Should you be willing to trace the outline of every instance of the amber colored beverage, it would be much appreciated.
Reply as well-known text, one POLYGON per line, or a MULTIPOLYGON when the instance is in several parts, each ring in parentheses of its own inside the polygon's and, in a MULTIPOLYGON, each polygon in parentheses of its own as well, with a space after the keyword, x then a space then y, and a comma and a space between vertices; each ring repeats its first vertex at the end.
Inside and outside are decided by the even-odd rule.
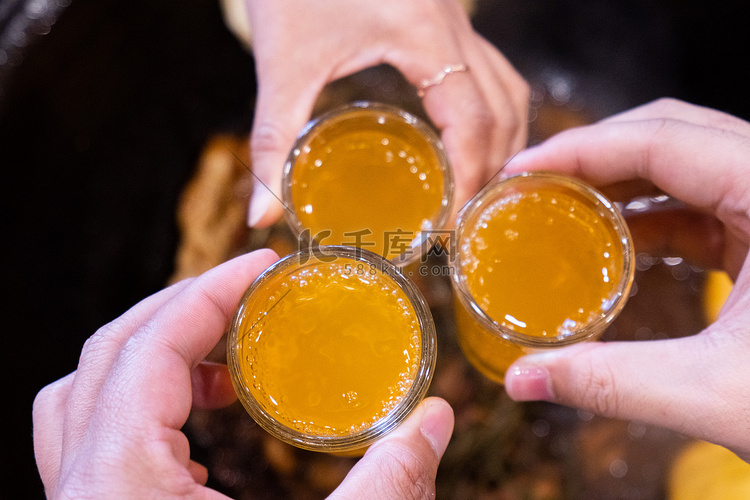
POLYGON ((307 231, 318 243, 354 246, 367 249, 392 260, 412 261, 422 254, 428 230, 442 227, 450 210, 453 186, 451 172, 440 140, 428 126, 413 116, 396 108, 375 103, 359 102, 330 112, 310 123, 300 136, 287 161, 284 180, 284 200, 288 208, 287 219, 299 235, 307 231))
POLYGON ((601 194, 582 182, 555 174, 534 173, 510 177, 480 193, 461 213, 458 224, 457 249, 458 259, 454 282, 457 300, 456 317, 460 342, 469 360, 491 379, 501 382, 507 369, 519 356, 534 349, 555 347, 597 337, 620 311, 627 297, 633 278, 633 251, 627 226, 616 208, 601 194))
POLYGON ((342 247, 322 247, 317 251, 298 252, 284 259, 265 272, 247 292, 238 309, 229 339, 229 361, 235 387, 242 402, 254 418, 268 431, 287 442, 305 448, 339 453, 364 449, 373 440, 395 427, 423 398, 431 377, 434 364, 434 329, 430 314, 416 288, 389 263, 369 252, 342 247))

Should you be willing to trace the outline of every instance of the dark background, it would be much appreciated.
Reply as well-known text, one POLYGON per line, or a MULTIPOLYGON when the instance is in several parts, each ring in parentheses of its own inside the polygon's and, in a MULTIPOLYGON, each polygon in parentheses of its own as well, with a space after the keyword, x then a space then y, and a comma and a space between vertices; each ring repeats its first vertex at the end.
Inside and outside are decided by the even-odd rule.
MULTIPOLYGON (((249 132, 255 87, 252 59, 224 27, 217 2, 209 0, 73 0, 69 6, 61 2, 49 29, 38 29, 38 20, 25 15, 30 1, 0 0, 0 210, 3 277, 2 314, 6 347, 2 360, 5 395, 2 405, 0 498, 41 498, 44 494, 32 459, 31 404, 38 389, 75 369, 82 343, 98 328, 162 286, 171 273, 177 235, 173 209, 208 136, 222 131, 249 132), (30 27, 25 41, 13 36, 24 19, 30 27)), ((750 118, 750 104, 743 75, 748 37, 745 9, 732 2, 589 0, 510 0, 480 1, 474 26, 497 45, 536 88, 588 109, 596 119, 663 96, 676 97, 750 118)))
POLYGON ((2 426, 0 498, 42 498, 42 488, 33 461, 31 434, 31 403, 41 387, 74 370, 84 340, 138 301, 162 287, 172 271, 177 232, 173 213, 178 197, 208 136, 220 130, 249 130, 255 84, 251 59, 224 27, 217 2, 203 0, 155 1, 77 0, 67 7, 49 32, 24 49, 23 58, 4 82, 0 118, 0 164, 2 195, 3 328, 7 348, 3 357, 3 378, 6 385, 2 426))

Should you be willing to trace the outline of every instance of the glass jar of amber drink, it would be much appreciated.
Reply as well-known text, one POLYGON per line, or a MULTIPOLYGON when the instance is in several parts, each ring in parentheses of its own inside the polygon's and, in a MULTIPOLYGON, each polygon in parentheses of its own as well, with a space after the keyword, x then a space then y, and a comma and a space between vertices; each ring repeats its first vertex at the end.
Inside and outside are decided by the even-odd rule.
POLYGON ((393 429, 409 415, 425 396, 434 371, 436 348, 435 328, 429 310, 416 286, 391 263, 370 251, 340 246, 321 246, 291 254, 262 273, 245 293, 236 312, 228 337, 228 364, 235 389, 246 410, 267 431, 283 441, 304 449, 341 454, 360 454, 373 442, 393 429))
POLYGON ((457 223, 455 270, 453 278, 458 339, 467 357, 477 369, 493 380, 502 383, 507 369, 520 355, 542 349, 554 348, 585 340, 596 339, 621 310, 628 297, 634 274, 634 252, 626 223, 615 206, 600 193, 581 181, 553 173, 527 173, 510 177, 486 188, 472 199, 461 211, 457 223))
POLYGON ((287 221, 299 236, 305 235, 319 244, 355 246, 369 250, 398 263, 412 263, 425 252, 430 242, 429 230, 442 227, 449 214, 453 193, 452 175, 442 143, 431 127, 413 115, 392 106, 369 102, 357 102, 331 111, 311 121, 301 133, 290 154, 284 168, 283 193, 287 221))

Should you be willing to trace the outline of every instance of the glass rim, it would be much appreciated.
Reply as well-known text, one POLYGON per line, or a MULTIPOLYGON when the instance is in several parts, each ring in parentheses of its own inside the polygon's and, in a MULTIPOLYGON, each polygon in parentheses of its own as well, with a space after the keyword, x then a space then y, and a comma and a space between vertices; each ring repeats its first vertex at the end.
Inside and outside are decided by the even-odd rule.
POLYGON ((451 280, 457 297, 467 312, 489 332, 497 336, 525 347, 537 348, 565 346, 598 336, 619 314, 627 301, 633 281, 635 269, 635 255, 630 232, 626 222, 617 206, 602 193, 590 185, 574 177, 547 171, 533 171, 511 175, 485 187, 472 197, 460 210, 456 223, 455 267, 451 280), (529 179, 543 180, 573 189, 582 194, 595 206, 603 208, 623 248, 623 273, 612 294, 612 305, 604 312, 569 335, 543 337, 526 334, 501 325, 479 306, 469 290, 462 271, 460 245, 465 224, 471 218, 496 196, 499 192, 509 186, 529 179))
MULTIPOLYGON (((443 192, 440 210, 431 222, 433 229, 443 227, 449 218, 454 200, 455 185, 451 165, 441 139, 435 130, 427 122, 407 111, 393 105, 372 101, 359 100, 336 107, 311 119, 299 133, 285 161, 282 173, 282 199, 285 219, 297 238, 310 245, 310 228, 306 228, 298 217, 292 194, 294 166, 302 145, 311 139, 318 131, 332 120, 341 117, 345 119, 347 114, 368 111, 380 112, 414 127, 432 148, 437 157, 440 171, 443 177, 443 192)), ((402 253, 388 260, 402 266, 413 263, 427 253, 429 240, 427 231, 419 229, 408 247, 412 250, 408 256, 402 253)), ((327 246, 344 246, 342 245, 323 245, 327 246)))
POLYGON ((362 449, 393 430, 410 415, 426 395, 434 374, 437 350, 436 330, 429 306, 414 282, 403 275, 397 266, 381 256, 365 249, 338 245, 314 246, 296 251, 279 260, 260 274, 245 291, 230 324, 227 343, 227 362, 233 385, 240 401, 252 418, 268 433, 285 442, 306 450, 342 453, 362 449), (331 257, 345 258, 377 266, 378 271, 392 279, 408 298, 416 314, 420 329, 421 346, 419 367, 412 383, 402 400, 383 417, 366 429, 342 436, 321 436, 303 432, 287 426, 269 414, 255 398, 244 383, 239 360, 239 344, 238 335, 248 300, 256 290, 261 289, 271 280, 293 268, 303 258, 307 259, 303 265, 313 265, 331 257))

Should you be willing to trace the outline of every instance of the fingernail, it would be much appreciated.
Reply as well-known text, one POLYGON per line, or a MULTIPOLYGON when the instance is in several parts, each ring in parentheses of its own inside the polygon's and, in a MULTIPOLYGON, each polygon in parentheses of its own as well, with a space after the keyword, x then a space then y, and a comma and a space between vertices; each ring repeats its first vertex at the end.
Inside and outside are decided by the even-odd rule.
POLYGON ((260 183, 255 183, 251 197, 248 218, 248 227, 255 227, 266 213, 271 202, 271 195, 268 191, 268 188, 260 183))
POLYGON ((431 445, 438 457, 442 456, 446 449, 452 435, 453 428, 452 421, 452 410, 446 401, 439 400, 433 401, 424 401, 425 406, 420 423, 420 431, 425 438, 431 445))
POLYGON ((517 401, 526 401, 543 400, 550 401, 554 399, 551 384, 550 376, 548 370, 538 365, 533 365, 517 364, 508 371, 505 378, 505 383, 506 391, 511 398, 517 401))

